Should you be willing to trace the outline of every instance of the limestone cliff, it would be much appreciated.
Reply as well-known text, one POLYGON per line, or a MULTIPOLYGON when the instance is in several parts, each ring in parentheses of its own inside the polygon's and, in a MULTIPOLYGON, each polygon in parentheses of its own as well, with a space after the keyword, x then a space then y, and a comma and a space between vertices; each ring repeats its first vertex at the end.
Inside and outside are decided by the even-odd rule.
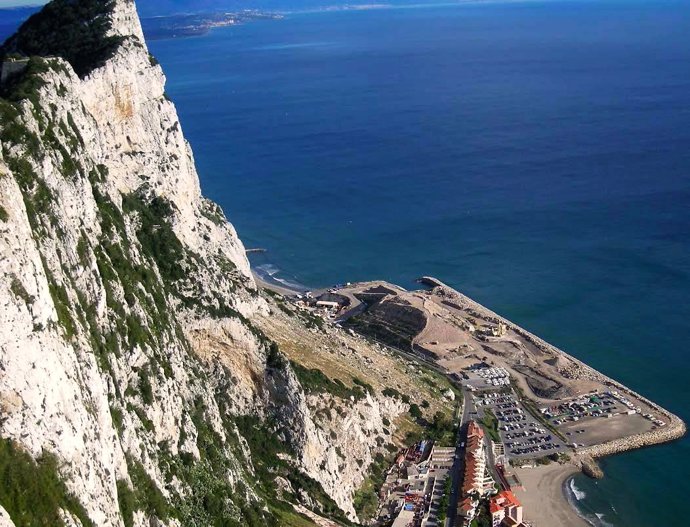
POLYGON ((0 110, 0 462, 19 468, 0 487, 0 523, 11 525, 8 515, 39 514, 10 488, 43 477, 51 484, 33 490, 57 523, 68 525, 292 525, 296 512, 285 504, 301 502, 317 513, 345 523, 355 519, 353 493, 375 455, 391 440, 395 426, 383 426, 408 408, 397 400, 365 390, 364 397, 339 400, 340 418, 316 417, 320 401, 310 401, 278 346, 251 321, 268 315, 270 308, 253 281, 242 243, 218 206, 202 196, 191 150, 183 135, 174 105, 165 97, 163 72, 146 47, 133 1, 58 0, 48 6, 49 14, 31 20, 3 47, 3 53, 31 56, 24 70, 3 84, 0 110), (357 468, 336 453, 346 446, 356 452, 357 468), (82 35, 88 46, 74 46, 82 35))

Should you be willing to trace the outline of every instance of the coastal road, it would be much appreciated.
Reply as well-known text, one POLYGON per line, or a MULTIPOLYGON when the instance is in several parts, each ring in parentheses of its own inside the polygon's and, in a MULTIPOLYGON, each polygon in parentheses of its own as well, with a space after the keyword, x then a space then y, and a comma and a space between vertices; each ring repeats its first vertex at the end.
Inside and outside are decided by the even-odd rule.
POLYGON ((460 446, 464 443, 467 432, 467 425, 474 407, 471 396, 468 390, 463 389, 463 402, 462 406, 458 405, 458 410, 456 413, 456 419, 458 419, 458 430, 456 438, 456 449, 454 463, 451 469, 451 475, 452 481, 447 514, 444 527, 454 527, 457 514, 457 509, 460 497, 460 493, 464 470, 464 454, 465 448, 460 446))
MULTIPOLYGON (((484 438, 485 450, 486 450, 487 466, 495 482, 497 482, 500 486, 500 480, 497 473, 495 465, 495 458, 492 447, 492 442, 491 438, 485 430, 484 438)), ((482 417, 485 415, 483 407, 478 410, 478 417, 482 417)), ((503 437, 499 433, 499 437, 503 437)))

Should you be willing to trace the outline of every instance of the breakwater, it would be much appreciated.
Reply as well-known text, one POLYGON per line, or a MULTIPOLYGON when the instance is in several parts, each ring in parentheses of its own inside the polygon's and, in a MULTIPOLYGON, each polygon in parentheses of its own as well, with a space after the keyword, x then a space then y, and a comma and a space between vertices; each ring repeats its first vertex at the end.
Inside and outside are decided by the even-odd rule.
POLYGON ((641 433, 605 442, 600 444, 576 449, 576 454, 598 458, 635 449, 671 441, 681 438, 687 431, 686 425, 679 417, 633 390, 598 371, 576 358, 496 313, 433 277, 425 276, 417 281, 430 287, 434 291, 438 291, 444 296, 453 298, 463 303, 486 319, 496 323, 500 322, 545 352, 560 355, 568 359, 575 366, 566 373, 573 378, 584 378, 600 382, 611 389, 636 399, 644 403, 664 417, 666 421, 665 426, 641 433))
POLYGON ((675 440, 681 438, 686 432, 686 426, 684 422, 675 416, 671 416, 675 419, 667 426, 643 433, 630 436, 587 447, 577 449, 578 454, 588 455, 594 458, 598 458, 635 449, 641 448, 675 440))

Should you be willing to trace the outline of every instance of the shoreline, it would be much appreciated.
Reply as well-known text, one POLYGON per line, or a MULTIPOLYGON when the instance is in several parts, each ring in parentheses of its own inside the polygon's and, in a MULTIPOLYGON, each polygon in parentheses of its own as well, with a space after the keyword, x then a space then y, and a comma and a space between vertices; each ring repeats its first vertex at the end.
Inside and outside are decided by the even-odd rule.
POLYGON ((622 392, 645 403, 668 419, 668 426, 586 447, 579 448, 574 453, 579 456, 588 455, 595 459, 627 451, 672 441, 682 438, 687 431, 686 424, 676 415, 616 380, 600 372, 587 364, 496 313, 435 278, 426 276, 419 279, 420 283, 431 286, 442 288, 460 298, 476 310, 501 322, 539 347, 561 355, 574 362, 591 378, 622 392))
MULTIPOLYGON (((577 505, 577 500, 569 486, 575 475, 583 470, 577 457, 590 456, 594 459, 680 439, 687 431, 686 424, 676 415, 562 350, 496 313, 437 279, 430 277, 423 277, 417 281, 428 286, 442 288, 461 298, 475 309, 505 324, 539 347, 562 355, 573 361, 589 376, 609 386, 644 402, 668 419, 668 424, 664 427, 582 448, 575 450, 576 460, 572 463, 561 465, 555 464, 527 469, 516 469, 525 488, 516 492, 525 507, 525 518, 533 522, 534 527, 596 527, 597 525, 587 518, 577 505), (534 493, 529 493, 530 487, 534 493)), ((282 295, 292 295, 303 293, 304 289, 293 288, 277 283, 273 283, 252 270, 257 286, 282 295)))
POLYGON ((302 293, 305 291, 299 289, 278 283, 268 281, 268 280, 257 273, 255 269, 251 268, 252 275, 256 284, 259 289, 265 289, 285 296, 289 296, 302 293))
POLYGON ((553 464, 531 468, 518 468, 514 470, 521 482, 524 489, 513 489, 523 506, 525 519, 535 527, 592 527, 591 523, 586 520, 570 498, 567 487, 570 481, 579 471, 575 465, 569 464, 553 464))
POLYGON ((581 509, 577 505, 578 498, 576 496, 574 490, 570 488, 571 482, 574 482, 574 478, 578 474, 574 473, 564 479, 561 488, 561 490, 569 506, 586 525, 593 527, 602 527, 603 525, 600 520, 599 523, 595 523, 583 513, 581 509))

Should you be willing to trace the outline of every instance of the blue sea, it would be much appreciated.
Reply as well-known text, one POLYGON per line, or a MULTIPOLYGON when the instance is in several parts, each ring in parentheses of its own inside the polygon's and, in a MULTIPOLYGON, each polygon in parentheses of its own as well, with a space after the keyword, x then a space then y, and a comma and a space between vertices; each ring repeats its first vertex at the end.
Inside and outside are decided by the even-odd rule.
MULTIPOLYGON (((690 4, 682 2, 586 1, 498 2, 372 10, 294 13, 279 21, 265 21, 216 30, 204 37, 150 42, 169 77, 168 88, 194 150, 204 192, 222 205, 247 246, 268 249, 253 265, 279 279, 314 286, 381 277, 411 288, 415 278, 426 273, 437 277, 690 420, 690 4)), ((690 442, 685 440, 604 459, 605 479, 597 482, 578 476, 571 483, 573 501, 592 524, 625 527, 668 527, 686 525, 690 442)))
MULTIPOLYGON (((282 20, 264 21, 215 30, 201 38, 154 41, 149 44, 168 74, 168 92, 177 105, 184 130, 193 145, 204 193, 221 204, 247 246, 269 251, 253 262, 259 270, 283 280, 315 286, 380 277, 412 288, 418 275, 434 275, 690 421, 690 5, 681 1, 585 1, 507 2, 291 14, 282 20)), ((577 476, 571 484, 575 503, 592 524, 622 527, 666 527, 686 525, 690 464, 690 441, 685 440, 604 459, 605 479, 597 482, 577 476)))
MULTIPOLYGON (((176 102, 185 134, 192 143, 204 193, 221 204, 247 246, 268 249, 253 262, 258 271, 310 287, 381 277, 411 288, 419 275, 434 275, 690 421, 690 3, 676 1, 554 0, 476 3, 383 9, 293 13, 284 18, 213 30, 203 37, 149 42, 168 75, 168 94, 176 102)), ((690 463, 689 439, 604 459, 605 479, 597 482, 578 476, 571 482, 573 501, 592 524, 622 527, 679 527, 687 524, 690 463)))

